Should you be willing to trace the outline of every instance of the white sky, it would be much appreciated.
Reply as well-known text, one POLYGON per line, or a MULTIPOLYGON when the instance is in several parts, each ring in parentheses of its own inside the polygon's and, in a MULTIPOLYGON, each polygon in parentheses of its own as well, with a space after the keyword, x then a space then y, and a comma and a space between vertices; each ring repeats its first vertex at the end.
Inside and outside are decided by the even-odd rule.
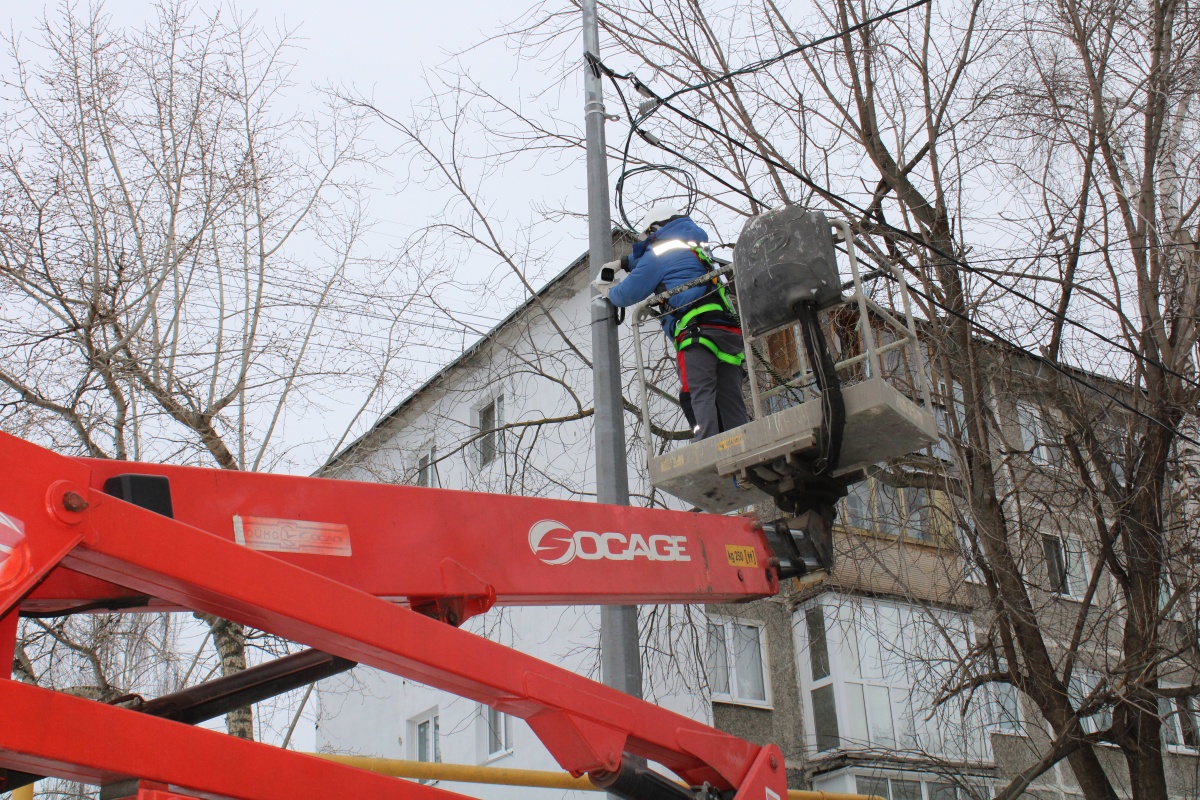
MULTIPOLYGON (((253 14, 261 28, 293 30, 299 49, 292 53, 295 64, 288 101, 303 109, 319 104, 318 87, 341 86, 372 100, 382 110, 403 121, 430 94, 426 75, 499 31, 504 23, 515 21, 534 4, 534 0, 451 0, 438 3, 416 2, 386 3, 357 0, 236 0, 235 9, 241 15, 253 14)), ((556 175, 550 166, 541 174, 525 172, 511 182, 490 177, 485 187, 490 212, 507 237, 515 237, 540 203, 582 211, 586 204, 584 163, 581 157, 556 175)), ((409 164, 398 156, 379 165, 391 174, 372 175, 371 215, 378 221, 365 239, 369 252, 381 254, 430 221, 432 213, 443 205, 447 195, 433 196, 417 184, 401 189, 409 164)), ((538 65, 522 64, 503 43, 492 43, 468 52, 454 63, 514 104, 528 105, 530 96, 545 89, 553 80, 538 65)), ((345 425, 340 409, 319 418, 287 421, 283 440, 301 442, 287 468, 304 472, 322 464, 345 425)), ((534 278, 548 279, 586 248, 586 224, 578 219, 558 223, 537 247, 554 253, 534 278)), ((17 37, 33 42, 39 40, 38 19, 61 16, 60 6, 41 3, 9 4, 0 20, 17 37)), ((447 332, 442 341, 410 351, 410 364, 421 380, 455 357, 473 339, 447 332)), ((522 299, 517 292, 490 295, 481 309, 478 297, 444 298, 450 307, 472 306, 471 324, 486 329, 504 316, 522 299)), ((153 16, 155 4, 146 0, 110 0, 102 5, 117 26, 136 26, 153 16)), ((568 81, 562 94, 532 102, 542 107, 559 103, 564 116, 582 121, 582 102, 577 81, 568 81)), ((472 258, 455 266, 458 273, 467 281, 482 281, 494 265, 472 258)), ((374 125, 370 136, 382 150, 394 149, 402 143, 399 135, 381 123, 374 125)), ((197 0, 200 9, 227 8, 221 0, 197 0)), ((357 402, 344 405, 346 420, 357 402)), ((355 431, 375 420, 362 418, 355 431)))
MULTIPOLYGON (((445 0, 439 3, 415 2, 398 3, 315 0, 251 0, 236 4, 241 13, 257 12, 256 22, 265 27, 295 27, 303 50, 297 54, 292 101, 304 108, 315 86, 346 85, 373 99, 377 106, 401 119, 428 93, 422 73, 445 62, 450 54, 468 47, 496 32, 502 23, 515 19, 532 4, 532 0, 445 0)), ((418 188, 396 197, 395 179, 381 178, 371 211, 381 219, 379 248, 395 243, 396 238, 426 222, 430 204, 418 188)), ((545 185, 525 178, 520 192, 502 200, 518 198, 511 214, 513 221, 528 214, 528 198, 554 196, 564 199, 578 188, 577 208, 584 206, 582 161, 577 168, 545 179, 545 185)), ((486 51, 471 52, 465 61, 472 71, 518 94, 523 91, 513 55, 497 45, 486 51)), ((8 3, 0 22, 19 38, 38 39, 38 18, 58 11, 55 5, 8 3)), ((153 14, 153 4, 144 0, 111 0, 103 5, 118 25, 136 25, 153 14)), ((584 223, 566 223, 579 229, 568 231, 560 248, 565 259, 583 250, 587 233, 584 223)), ((302 750, 314 749, 312 724, 299 726, 292 745, 302 750)), ((387 128, 379 126, 374 135, 381 146, 396 146, 387 128)), ((454 355, 438 349, 422 357, 446 362, 454 355)), ((484 317, 499 319, 510 308, 496 308, 484 317)), ((582 100, 565 97, 565 103, 574 103, 582 119, 582 100)), ((544 88, 545 76, 531 90, 544 88)), ((403 169, 402 163, 389 166, 395 172, 403 169)), ((433 371, 437 364, 425 363, 425 370, 433 371)), ((205 727, 221 727, 220 719, 205 727)), ((211 7, 211 0, 201 0, 203 7, 211 7)))

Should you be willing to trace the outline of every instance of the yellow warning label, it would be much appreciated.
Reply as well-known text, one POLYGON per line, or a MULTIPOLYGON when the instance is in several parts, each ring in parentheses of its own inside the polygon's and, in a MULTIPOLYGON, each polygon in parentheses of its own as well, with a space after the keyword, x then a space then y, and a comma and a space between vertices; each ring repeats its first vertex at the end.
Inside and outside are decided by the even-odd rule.
POLYGON ((736 434, 736 435, 719 440, 717 445, 718 451, 724 451, 733 447, 742 445, 744 442, 743 434, 736 434))
POLYGON ((684 465, 685 461, 685 457, 682 455, 678 455, 674 457, 668 458, 661 462, 660 471, 664 473, 672 471, 684 465))
POLYGON ((742 567, 758 567, 758 562, 756 550, 752 547, 731 545, 725 545, 729 566, 742 567))

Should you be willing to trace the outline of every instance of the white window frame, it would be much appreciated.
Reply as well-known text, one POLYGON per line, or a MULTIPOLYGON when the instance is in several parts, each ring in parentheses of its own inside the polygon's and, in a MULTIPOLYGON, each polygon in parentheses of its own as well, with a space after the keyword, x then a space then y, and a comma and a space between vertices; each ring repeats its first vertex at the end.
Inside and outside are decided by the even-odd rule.
POLYGON ((1050 533, 1041 536, 1043 564, 1046 571, 1047 581, 1053 594, 1072 600, 1082 600, 1091 578, 1091 566, 1088 555, 1081 538, 1050 533), (1062 559, 1062 591, 1053 585, 1053 576, 1046 550, 1046 541, 1057 542, 1058 552, 1062 559))
MULTIPOLYGON (((773 699, 770 676, 769 646, 765 623, 758 620, 709 615, 706 635, 711 635, 713 626, 719 626, 723 633, 723 640, 721 644, 725 653, 729 679, 729 691, 725 692, 711 691, 711 701, 727 704, 733 704, 773 710, 773 699), (737 693, 738 682, 737 678, 736 661, 731 646, 734 625, 755 629, 758 639, 764 694, 764 699, 740 697, 737 693)), ((710 666, 706 663, 706 671, 710 666)))
POLYGON ((968 529, 956 519, 952 522, 963 568, 963 578, 965 582, 981 586, 987 582, 982 568, 975 560, 971 539, 972 536, 978 537, 977 533, 968 529))
POLYGON ((502 429, 505 422, 505 405, 503 392, 497 392, 473 408, 473 420, 476 433, 479 437, 476 441, 474 449, 476 465, 480 470, 485 469, 499 461, 503 461, 506 453, 505 440, 502 429), (493 418, 490 437, 485 435, 484 414, 491 408, 493 418), (485 442, 490 438, 492 454, 485 462, 485 442))
POLYGON ((442 488, 439 468, 436 444, 431 443, 419 452, 416 459, 416 470, 414 478, 414 485, 431 488, 442 488), (422 480, 422 470, 426 470, 425 481, 422 480), (424 459, 425 465, 420 464, 424 459))
MULTIPOLYGON (((1073 705, 1077 708, 1083 700, 1087 698, 1099 683, 1100 675, 1089 670, 1076 668, 1072 673, 1068 687, 1068 695, 1073 705)), ((1113 708, 1108 708, 1091 715, 1080 717, 1080 725, 1086 733, 1094 733, 1101 729, 1110 727, 1112 723, 1113 708)))
POLYGON ((481 763, 487 764, 512 755, 514 751, 513 738, 513 719, 510 715, 482 704, 480 708, 481 728, 481 763), (499 749, 493 750, 491 746, 493 732, 499 732, 499 749))
MULTIPOLYGON (((1181 697, 1160 698, 1159 703, 1162 722, 1163 745, 1171 752, 1194 754, 1200 751, 1200 697, 1193 695, 1189 697, 1181 697), (1190 716, 1192 724, 1192 736, 1196 744, 1192 745, 1186 744, 1180 717, 1183 713, 1190 716), (1172 734, 1175 742, 1168 741, 1167 737, 1168 733, 1172 734), (1168 705, 1170 709, 1163 709, 1164 704, 1168 705)), ((1163 688, 1180 688, 1164 686, 1163 688)))
MULTIPOLYGON (((912 615, 926 613, 910 604, 852 596, 829 591, 796 609, 796 659, 805 719, 816 720, 813 693, 828 686, 833 699, 838 745, 819 749, 815 723, 806 726, 806 749, 821 758, 845 751, 877 751, 890 736, 897 749, 941 753, 948 758, 988 761, 995 759, 991 747, 992 719, 987 690, 971 704, 972 712, 961 732, 970 738, 945 737, 938 720, 929 721, 920 715, 929 699, 910 675, 893 674, 895 654, 889 668, 880 638, 885 634, 884 628, 874 629, 874 625, 895 624, 901 632, 911 630, 912 615), (829 676, 814 679, 807 611, 821 606, 829 658, 829 676), (887 693, 887 718, 875 718, 884 689, 887 693), (860 644, 859 626, 868 625, 860 644)), ((962 626, 962 642, 974 640, 970 620, 960 613, 947 611, 940 623, 931 623, 930 631, 949 626, 962 626)), ((915 648, 919 639, 902 645, 915 648)))
POLYGON ((837 614, 838 605, 827 605, 828 595, 797 609, 797 613, 803 613, 805 618, 801 639, 806 657, 800 657, 800 671, 804 677, 801 688, 803 713, 806 719, 814 722, 806 727, 807 744, 813 754, 835 753, 844 748, 846 737, 843 727, 845 697, 843 682, 833 680, 840 672, 840 659, 835 650, 841 644, 831 639, 830 613, 837 614), (834 708, 833 721, 838 741, 836 747, 820 749, 815 722, 817 718, 813 694, 820 690, 827 690, 833 700, 834 708), (815 677, 812 668, 812 639, 808 623, 809 613, 818 609, 821 617, 825 647, 827 674, 819 678, 815 677))
POLYGON ((1024 721, 1020 693, 1016 686, 1010 683, 992 683, 987 685, 989 709, 992 730, 998 733, 1024 735, 1024 721), (1011 719, 1004 716, 1004 705, 1000 695, 1011 693, 1013 708, 1015 712, 1015 717, 1011 719))
MULTIPOLYGON (((407 720, 408 738, 408 756, 410 760, 426 763, 441 763, 440 720, 439 708, 435 706, 407 720), (429 725, 426 730, 432 733, 432 758, 420 759, 420 727, 423 723, 429 725)), ((433 786, 438 781, 430 779, 422 779, 420 783, 433 786)))
MULTIPOLYGON (((967 800, 973 796, 956 781, 949 780, 944 776, 893 772, 869 774, 857 772, 851 776, 853 792, 861 794, 869 787, 860 785, 859 780, 867 781, 872 780, 886 782, 888 792, 881 796, 885 800, 894 800, 892 781, 902 781, 921 784, 921 800, 934 800, 933 789, 938 786, 949 786, 954 788, 957 800, 967 800)), ((986 793, 984 796, 992 796, 993 782, 985 779, 979 779, 974 781, 967 781, 986 793)))
POLYGON ((1057 416, 1053 410, 1047 411, 1032 403, 1019 401, 1016 405, 1016 419, 1022 451, 1027 453, 1031 462, 1040 466, 1061 469, 1065 464, 1065 448, 1054 431, 1058 420, 1051 421, 1046 416, 1057 416))

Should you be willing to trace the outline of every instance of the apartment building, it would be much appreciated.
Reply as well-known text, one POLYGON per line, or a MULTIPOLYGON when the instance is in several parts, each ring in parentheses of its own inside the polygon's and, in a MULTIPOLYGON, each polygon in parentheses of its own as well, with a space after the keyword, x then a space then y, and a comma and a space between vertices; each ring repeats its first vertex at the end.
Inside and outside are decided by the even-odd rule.
MULTIPOLYGON (((837 569, 825 579, 798 581, 779 597, 742 605, 643 609, 647 698, 750 740, 775 742, 784 749, 792 787, 879 795, 887 800, 961 800, 988 797, 1040 760, 1054 737, 1028 698, 1003 679, 988 680, 987 662, 1001 679, 1006 665, 980 644, 996 636, 989 582, 956 491, 958 454, 944 441, 925 452, 882 469, 854 487, 841 508, 835 539, 837 569)), ((587 500, 594 497, 590 404, 588 263, 582 256, 334 459, 324 472, 332 477, 587 500)), ((1097 580, 1098 545, 1093 534, 1096 509, 1079 490, 1062 437, 1063 420, 1044 401, 1045 372, 1037 360, 989 350, 985 370, 996 443, 992 457, 1006 513, 1019 524, 1013 539, 1040 625, 1057 657, 1078 653, 1069 691, 1084 707, 1120 658, 1111 650, 1121 621, 1111 580, 1097 580)), ((553 770, 554 761, 522 722, 452 695, 359 667, 350 677, 326 682, 319 690, 318 746, 323 750, 362 755, 553 770)), ((596 678, 598 611, 583 607, 502 609, 470 622, 467 629, 596 678)), ((1200 711, 1190 696, 1162 701, 1170 796, 1193 797, 1200 771, 1200 711)), ((626 415, 631 485, 635 503, 682 504, 651 491, 635 413, 626 415)), ((1025 792, 1032 796, 1075 800, 1082 790, 1064 761, 1034 778, 1025 792)), ((944 430, 955 429, 958 387, 932 360, 935 411, 944 430)), ((668 394, 673 388, 660 334, 621 328, 625 353, 636 335, 648 336, 656 378, 668 394)), ((795 344, 779 338, 765 348, 775 375, 797 372, 795 344)), ((445 788, 498 800, 564 792, 445 784, 445 788)), ((1133 457, 1122 448, 1120 417, 1105 422, 1116 472, 1133 457)), ((661 431, 682 430, 682 416, 660 397, 654 418, 661 431)), ((1179 591, 1170 616, 1195 630, 1194 605, 1179 591)), ((1118 786, 1125 785, 1118 751, 1100 746, 1100 759, 1118 786)), ((1089 734, 1111 725, 1111 708, 1102 704, 1082 722, 1089 734)), ((626 359, 626 397, 637 402, 631 359, 626 359)), ((1174 679, 1194 681, 1184 667, 1174 679)))

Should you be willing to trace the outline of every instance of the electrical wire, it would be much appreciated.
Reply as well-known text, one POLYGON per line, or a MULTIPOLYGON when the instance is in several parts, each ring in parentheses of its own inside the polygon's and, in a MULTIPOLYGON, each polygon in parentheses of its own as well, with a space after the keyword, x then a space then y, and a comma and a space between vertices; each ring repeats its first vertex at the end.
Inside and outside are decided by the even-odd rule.
MULTIPOLYGON (((981 278, 1001 290, 1012 294, 1072 326, 1084 331, 1146 365, 1152 366, 1184 382, 1194 388, 1200 388, 1200 382, 1166 366, 1161 361, 1108 337, 1091 327, 1046 305, 1015 288, 1006 285, 986 272, 972 267, 968 262, 955 256, 903 229, 882 221, 874 221, 874 225, 893 235, 908 240, 968 272, 981 278)), ((853 209, 867 217, 869 212, 854 202, 817 183, 790 165, 772 158, 668 102, 663 101, 660 105, 707 131, 721 138, 750 155, 788 173, 825 198, 853 209)), ((657 137, 646 139, 653 145, 657 137)))
MULTIPOLYGON (((1194 387, 1200 387, 1200 383, 1167 367, 1159 361, 1107 337, 1090 327, 1056 311, 1012 287, 1007 286, 983 271, 902 229, 881 221, 875 223, 879 227, 924 248, 972 274, 977 275, 1002 290, 1017 296, 1133 357, 1144 364, 1152 365, 1194 387)), ((979 322, 937 300, 920 289, 908 286, 911 291, 942 310, 962 320, 999 343, 1030 358, 1046 363, 1064 377, 1108 398, 1131 413, 1159 427, 1200 448, 1200 442, 1158 420, 1051 360, 1039 357, 979 322)), ((703 129, 723 139, 752 156, 788 173, 825 198, 851 208, 868 217, 868 210, 822 186, 794 168, 755 150, 748 145, 654 95, 658 107, 666 108, 703 129)), ((647 142, 690 163, 713 177, 710 172, 693 160, 664 146, 658 138, 640 128, 640 121, 628 114, 628 104, 624 103, 631 123, 631 130, 626 141, 626 151, 635 131, 647 142)), ((651 92, 632 75, 619 75, 594 57, 589 59, 615 83, 618 78, 633 81, 640 91, 651 92)), ((753 199, 769 209, 770 205, 762 202, 722 180, 718 179, 725 186, 753 199)), ((891 16, 924 4, 927 0, 920 1, 888 15, 891 16)), ((763 67, 783 59, 776 57, 763 62, 763 67)), ((854 27, 859 29, 873 20, 869 20, 854 27)), ((668 96, 674 99, 685 89, 668 96)), ((819 40, 806 46, 816 46, 819 40)))
MULTIPOLYGON (((1194 388, 1200 388, 1200 382, 1171 369, 1159 361, 1128 346, 1110 339, 1092 328, 1035 300, 1019 290, 1008 286, 985 272, 972 268, 969 263, 916 236, 908 231, 878 220, 875 225, 926 249, 962 269, 987 281, 1001 290, 1011 293, 1056 317, 1061 317, 1065 322, 1086 332, 1142 362, 1155 367, 1189 384, 1194 388)), ((870 212, 855 203, 816 183, 792 167, 769 157, 715 128, 665 103, 664 106, 736 145, 758 158, 778 168, 783 169, 816 191, 829 199, 847 206, 866 216, 870 212)))
POLYGON ((664 100, 669 101, 689 92, 701 90, 738 76, 758 72, 804 51, 841 38, 882 21, 904 14, 921 6, 929 4, 932 0, 917 0, 905 6, 867 19, 845 29, 782 52, 776 55, 725 73, 706 81, 686 86, 668 95, 664 100))

